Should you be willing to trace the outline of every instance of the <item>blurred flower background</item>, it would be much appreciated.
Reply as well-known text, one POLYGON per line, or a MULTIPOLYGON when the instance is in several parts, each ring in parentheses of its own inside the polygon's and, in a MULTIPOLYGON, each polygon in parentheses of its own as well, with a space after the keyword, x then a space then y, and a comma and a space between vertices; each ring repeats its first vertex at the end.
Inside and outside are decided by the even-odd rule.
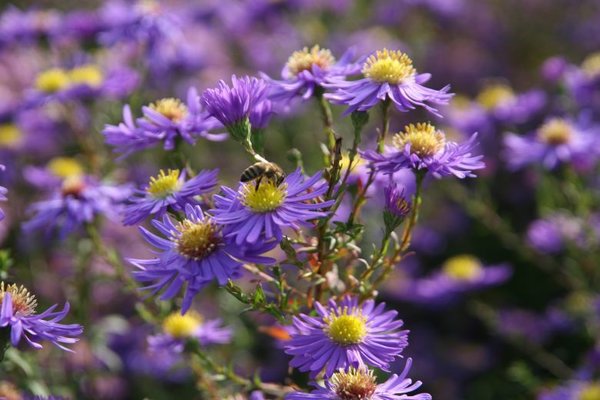
MULTIPOLYGON (((384 313, 366 300, 364 316, 352 306, 333 318, 294 297, 295 290, 307 292, 302 278, 316 284, 307 291, 319 301, 323 282, 338 299, 347 292, 383 301, 411 333, 397 343, 389 372, 402 376, 384 389, 385 376, 366 398, 407 393, 417 390, 440 400, 530 399, 600 400, 600 3, 596 0, 353 0, 45 1, 0 2, 0 215, 0 282, 0 343, 1 398, 136 399, 280 398, 269 384, 317 393, 305 398, 359 399, 338 394, 344 379, 372 379, 363 369, 340 373, 310 388, 308 373, 290 369, 291 353, 315 375, 322 366, 303 352, 302 322, 291 323, 291 315, 310 318, 318 337, 339 338, 342 347, 368 339, 365 318, 384 313), (411 246, 394 255, 374 291, 359 291, 361 274, 345 272, 344 258, 385 263, 390 238, 411 246), (333 207, 331 244, 338 258, 322 276, 308 273, 321 253, 322 236, 301 233, 314 219, 327 217, 324 208, 333 207), (287 172, 286 180, 237 185, 243 171, 264 155, 287 172), (342 138, 338 164, 347 173, 350 197, 331 197, 336 134, 342 138), (384 151, 378 93, 387 93, 389 134, 384 151), (371 67, 381 59, 403 62, 402 74, 390 75, 371 67), (344 317, 350 330, 347 337, 333 334, 334 319, 344 317), (403 222, 417 225, 399 240, 392 232, 403 222), (411 209, 420 208, 418 221, 405 220, 411 209), (65 311, 43 311, 69 301, 65 311), (352 147, 357 125, 363 142, 352 147), (369 200, 355 208, 351 200, 363 196, 369 200), (65 321, 42 322, 57 313, 65 321), (405 383, 406 374, 423 386, 405 383), (320 115, 330 101, 333 113, 320 115), (58 342, 73 352, 51 346, 58 342)), ((392 359, 382 352, 374 366, 386 368, 392 359)))

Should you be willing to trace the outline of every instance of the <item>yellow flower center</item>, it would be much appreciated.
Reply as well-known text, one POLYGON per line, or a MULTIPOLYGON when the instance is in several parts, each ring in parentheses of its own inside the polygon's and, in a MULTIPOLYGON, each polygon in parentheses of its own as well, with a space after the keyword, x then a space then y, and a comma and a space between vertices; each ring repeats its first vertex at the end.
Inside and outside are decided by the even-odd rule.
POLYGON ((34 295, 33 295, 23 286, 18 286, 15 284, 7 285, 2 281, 0 284, 0 304, 2 304, 6 293, 10 293, 11 296, 13 313, 19 313, 25 316, 33 314, 37 305, 37 301, 34 295))
POLYGON ((581 391, 579 395, 578 400, 600 400, 600 383, 596 382, 592 383, 587 386, 581 391))
POLYGON ((36 79, 35 86, 40 91, 49 93, 53 93, 63 89, 68 86, 70 82, 69 77, 66 71, 62 69, 58 68, 53 68, 39 74, 36 79))
POLYGON ((573 135, 573 129, 570 123, 563 119, 556 118, 548 121, 539 128, 537 135, 540 141, 555 146, 567 143, 570 141, 573 135))
POLYGON ((585 74, 591 77, 595 77, 600 75, 600 52, 596 52, 589 55, 582 63, 581 67, 585 74))
POLYGON ((84 84, 93 87, 97 87, 101 85, 104 79, 103 73, 99 67, 95 65, 84 65, 73 69, 68 72, 68 76, 72 84, 84 84))
POLYGON ((400 51, 390 51, 386 49, 381 51, 377 51, 375 55, 371 55, 364 64, 362 72, 366 77, 376 82, 387 82, 391 84, 398 84, 407 78, 414 76, 416 72, 411 59, 404 53, 400 51))
MULTIPOLYGON (((340 167, 341 171, 343 171, 347 170, 350 166, 350 159, 349 155, 347 152, 343 153, 340 162, 340 167)), ((362 165, 366 162, 357 154, 354 158, 351 168, 351 171, 355 170, 358 166, 362 165)))
POLYGON ((156 198, 164 198, 180 189, 181 184, 179 178, 180 174, 180 170, 170 170, 170 168, 166 174, 164 170, 160 170, 159 175, 155 177, 151 177, 146 191, 156 198))
POLYGON ((78 177, 82 175, 84 171, 82 166, 76 159, 68 157, 57 157, 50 160, 50 161, 47 165, 47 169, 55 175, 63 179, 71 177, 78 177))
POLYGON ((469 255, 459 255, 449 259, 443 264, 442 269, 447 276, 455 280, 464 281, 469 281, 478 277, 482 272, 482 267, 480 262, 476 257, 469 255))
POLYGON ((177 230, 181 233, 177 239, 177 248, 180 254, 196 260, 204 258, 214 251, 220 242, 220 236, 217 227, 208 220, 199 222, 195 222, 188 220, 178 223, 177 230))
POLYGON ((163 98, 149 105, 151 109, 159 113, 172 121, 176 122, 180 121, 186 117, 188 113, 188 109, 186 105, 180 100, 175 98, 163 98))
POLYGON ((340 400, 369 400, 377 388, 375 375, 374 377, 372 370, 358 369, 352 367, 347 371, 340 370, 333 375, 330 379, 330 381, 336 394, 340 400))
POLYGON ((254 211, 260 213, 272 211, 276 209, 283 204, 287 194, 287 184, 279 185, 280 186, 268 179, 263 179, 257 190, 255 183, 252 182, 244 185, 242 189, 242 203, 254 211))
POLYGON ((201 325, 203 320, 201 315, 193 311, 189 311, 182 316, 179 312, 175 312, 168 315, 163 322, 162 327, 164 332, 175 338, 182 339, 192 336, 201 325))
POLYGON ((488 110, 494 109, 501 104, 507 101, 514 99, 515 95, 513 91, 509 86, 502 84, 493 84, 485 87, 477 96, 476 101, 484 108, 488 110))
POLYGON ((444 133, 438 130, 432 125, 428 123, 419 123, 415 125, 413 124, 406 126, 404 132, 397 133, 394 137, 393 140, 394 145, 399 149, 404 149, 408 143, 410 145, 410 150, 411 154, 416 154, 420 157, 432 156, 444 148, 445 144, 445 137, 444 133))
POLYGON ((335 63, 335 59, 331 53, 331 51, 327 49, 321 49, 318 45, 314 45, 310 50, 306 47, 299 51, 295 51, 289 58, 287 64, 287 68, 290 73, 295 76, 305 70, 311 70, 314 64, 315 65, 322 69, 327 69, 335 63))
POLYGON ((0 147, 11 147, 19 143, 23 137, 23 133, 21 131, 16 125, 12 124, 0 124, 0 147))
POLYGON ((326 318, 327 327, 325 329, 329 337, 335 342, 342 345, 348 345, 361 343, 367 333, 366 319, 360 312, 357 314, 348 314, 348 310, 344 310, 343 314, 339 315, 331 314, 326 318))

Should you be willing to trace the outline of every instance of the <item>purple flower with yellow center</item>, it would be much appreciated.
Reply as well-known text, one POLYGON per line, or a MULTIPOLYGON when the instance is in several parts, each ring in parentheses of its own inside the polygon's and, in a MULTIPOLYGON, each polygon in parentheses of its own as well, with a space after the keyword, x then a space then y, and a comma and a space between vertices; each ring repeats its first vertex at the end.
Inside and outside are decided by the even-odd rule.
POLYGON ((216 119, 225 126, 234 139, 242 142, 246 140, 249 133, 250 125, 249 118, 256 109, 263 107, 262 103, 266 101, 267 84, 264 80, 253 77, 245 76, 238 79, 234 74, 231 79, 231 87, 223 80, 219 81, 218 87, 205 90, 201 98, 201 101, 210 116, 216 119))
POLYGON ((313 96, 318 88, 320 88, 329 80, 335 77, 342 78, 360 72, 360 66, 351 62, 354 55, 353 50, 349 50, 337 61, 329 50, 316 45, 311 48, 305 47, 301 50, 294 52, 289 58, 281 73, 283 80, 274 80, 263 74, 263 77, 268 80, 271 86, 269 96, 273 101, 288 101, 296 97, 301 97, 306 100, 313 96))
POLYGON ((57 67, 48 69, 39 73, 34 83, 34 87, 26 99, 24 105, 25 109, 42 105, 52 100, 61 101, 95 99, 99 97, 116 98, 121 98, 129 94, 137 85, 139 80, 137 73, 129 69, 121 67, 108 70, 94 64, 85 64, 69 69, 57 67))
POLYGON ((385 382, 378 384, 377 379, 372 370, 364 368, 355 368, 351 367, 347 370, 342 369, 336 372, 329 378, 325 380, 324 385, 315 384, 316 389, 309 393, 294 392, 285 397, 286 400, 367 400, 432 400, 431 394, 423 393, 413 394, 422 385, 422 381, 414 381, 407 377, 412 365, 412 359, 408 358, 401 375, 392 374, 385 382))
POLYGON ((124 208, 124 219, 123 221, 125 225, 133 225, 147 218, 148 216, 153 215, 160 217, 170 208, 176 211, 182 211, 186 204, 197 204, 194 198, 209 192, 216 186, 218 170, 202 171, 195 176, 186 181, 185 176, 185 172, 178 170, 161 171, 156 177, 151 177, 147 186, 143 189, 136 190, 133 195, 129 200, 130 204, 124 208))
POLYGON ((449 92, 451 86, 446 86, 440 90, 436 90, 423 86, 431 77, 429 73, 417 74, 410 57, 401 51, 390 51, 385 49, 370 56, 363 65, 362 72, 365 78, 353 81, 347 81, 341 78, 332 78, 330 83, 323 85, 335 92, 324 95, 334 104, 343 104, 349 106, 344 114, 349 114, 355 111, 367 111, 380 102, 391 101, 400 112, 407 112, 421 106, 435 115, 441 116, 433 105, 440 105, 447 104, 452 96, 449 92))
POLYGON ((24 286, 10 285, 0 282, 0 334, 6 329, 10 329, 10 343, 16 347, 23 337, 33 348, 42 348, 40 340, 49 341, 63 350, 70 351, 64 344, 72 344, 78 341, 77 336, 81 335, 83 331, 82 326, 77 324, 62 324, 58 322, 65 318, 69 311, 69 303, 67 302, 62 311, 54 311, 57 307, 56 304, 40 314, 36 314, 37 300, 24 286))
POLYGON ((213 344, 225 344, 231 341, 232 332, 230 328, 222 327, 222 321, 218 319, 210 320, 205 320, 204 317, 191 309, 184 314, 177 312, 172 313, 165 318, 162 324, 163 333, 148 338, 150 348, 154 350, 160 350, 164 349, 178 353, 182 352, 186 341, 189 340, 196 340, 200 345, 205 346, 213 344))
POLYGON ((86 224, 93 222, 96 217, 103 216, 112 219, 117 219, 121 208, 126 199, 130 196, 131 188, 125 185, 117 186, 102 184, 90 177, 82 176, 73 176, 64 180, 59 189, 54 191, 49 199, 36 202, 29 207, 29 211, 34 216, 22 226, 27 231, 44 230, 48 235, 57 230, 60 238, 64 239, 67 235, 86 224))
POLYGON ((475 155, 471 152, 477 144, 476 139, 478 134, 473 134, 467 142, 461 144, 446 139, 445 134, 429 123, 419 123, 406 126, 403 132, 397 133, 393 138, 393 146, 387 146, 383 155, 371 150, 361 152, 362 157, 370 162, 373 168, 386 174, 391 174, 405 168, 409 168, 415 171, 424 171, 438 178, 451 175, 461 179, 467 177, 475 177, 473 170, 484 169, 485 165, 482 161, 483 155, 475 155))
POLYGON ((329 301, 326 307, 317 302, 315 303, 316 317, 304 314, 294 317, 290 340, 285 345, 285 352, 293 357, 289 364, 303 372, 309 371, 312 378, 324 369, 327 377, 332 376, 336 370, 352 367, 371 366, 387 370, 391 362, 402 353, 403 349, 408 345, 408 331, 399 329, 403 326, 403 320, 396 320, 397 311, 385 311, 385 303, 376 306, 374 300, 368 300, 359 305, 357 297, 346 297, 338 304, 333 300, 329 301))
POLYGON ((213 141, 220 141, 226 138, 227 134, 209 134, 208 130, 217 127, 218 123, 207 115, 201 108, 198 94, 194 88, 189 88, 186 103, 176 98, 166 98, 160 99, 142 108, 143 117, 134 120, 129 105, 125 105, 123 111, 123 121, 118 125, 106 125, 103 132, 107 143, 115 147, 115 151, 128 155, 134 152, 163 143, 164 150, 173 150, 180 139, 192 144, 200 137, 213 141))
POLYGON ((304 178, 302 172, 298 169, 286 177, 280 185, 270 179, 263 179, 258 185, 253 181, 240 185, 237 191, 227 187, 222 187, 222 195, 214 195, 215 209, 211 210, 215 221, 225 226, 225 235, 234 238, 238 245, 274 239, 281 241, 283 234, 282 229, 289 228, 297 229, 301 226, 310 226, 309 221, 329 215, 323 209, 332 205, 334 201, 322 201, 318 198, 327 191, 327 185, 318 183, 321 179, 321 173, 317 173, 308 179, 304 178))
POLYGON ((503 264, 486 266, 477 258, 471 255, 465 254, 452 257, 443 264, 440 271, 434 273, 428 277, 416 280, 397 291, 389 292, 393 296, 413 303, 436 305, 446 305, 453 300, 457 299, 461 294, 484 289, 501 284, 508 280, 512 273, 509 266, 503 264))
POLYGON ((187 204, 185 208, 185 219, 176 223, 166 214, 159 220, 153 220, 152 224, 162 236, 154 234, 142 227, 139 228, 145 240, 157 249, 155 259, 129 259, 139 270, 133 273, 137 280, 149 284, 143 288, 148 289, 154 294, 164 289, 161 300, 172 299, 186 283, 186 288, 182 306, 182 314, 188 310, 195 295, 206 285, 215 280, 221 285, 225 285, 228 281, 239 277, 241 267, 243 262, 269 264, 274 260, 260 255, 276 247, 276 242, 257 242, 249 246, 239 246, 222 235, 223 228, 213 218, 205 216, 200 207, 187 204))
POLYGON ((524 123, 542 110, 546 103, 546 96, 541 90, 533 90, 519 94, 515 93, 511 87, 505 84, 499 83, 495 83, 484 87, 476 97, 476 104, 484 115, 490 116, 494 120, 505 123, 512 124, 524 123))
POLYGON ((574 380, 553 390, 545 391, 538 396, 538 400, 596 400, 600 399, 600 381, 580 380, 574 380))
POLYGON ((505 150, 504 157, 509 167, 514 170, 520 169, 531 164, 540 164, 549 169, 553 169, 563 163, 585 164, 598 158, 598 142, 594 133, 580 129, 570 121, 562 118, 552 118, 546 122, 533 133, 524 137, 509 133, 504 139, 505 150))

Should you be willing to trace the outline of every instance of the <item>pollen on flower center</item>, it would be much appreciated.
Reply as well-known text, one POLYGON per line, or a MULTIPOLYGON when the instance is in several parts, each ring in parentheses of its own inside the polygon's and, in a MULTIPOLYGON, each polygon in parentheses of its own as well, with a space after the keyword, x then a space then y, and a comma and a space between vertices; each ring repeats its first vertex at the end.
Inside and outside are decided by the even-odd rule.
POLYGON ((180 174, 180 170, 171 170, 169 169, 166 174, 164 170, 160 170, 159 174, 155 177, 151 177, 146 191, 156 198, 163 198, 175 192, 180 188, 181 184, 179 178, 180 174))
POLYGON ((578 400, 600 400, 600 383, 594 382, 596 383, 592 383, 587 386, 581 391, 579 395, 578 400))
POLYGON ((310 50, 306 47, 299 51, 296 51, 290 56, 286 65, 289 72, 295 76, 305 70, 310 70, 315 65, 322 69, 327 69, 335 63, 335 59, 331 53, 331 51, 327 49, 321 49, 318 45, 314 45, 310 50))
POLYGON ((419 123, 415 125, 413 124, 406 126, 404 132, 399 133, 394 136, 393 141, 394 145, 399 149, 404 149, 408 143, 410 145, 410 150, 411 154, 415 154, 421 157, 433 156, 445 147, 445 137, 444 133, 438 130, 432 125, 428 123, 419 123))
POLYGON ((552 146, 556 146, 567 143, 570 141, 573 135, 573 129, 571 124, 564 119, 556 118, 557 119, 552 119, 541 126, 537 133, 539 140, 552 146))
POLYGON ((48 170, 49 170, 55 175, 61 178, 65 179, 71 177, 75 177, 83 175, 83 168, 79 162, 73 158, 67 157, 57 157, 52 159, 51 159, 47 165, 48 170))
POLYGON ((24 286, 18 286, 15 284, 7 285, 2 281, 0 284, 0 304, 2 304, 6 293, 10 293, 12 302, 12 310, 14 314, 18 313, 24 316, 30 315, 34 313, 37 305, 37 301, 34 295, 29 292, 24 286))
POLYGON ((369 400, 377 388, 376 379, 371 370, 359 369, 350 367, 348 371, 341 370, 333 375, 330 379, 330 381, 336 394, 340 400, 369 400))
POLYGON ((414 76, 416 72, 411 59, 404 53, 400 51, 390 51, 386 49, 381 51, 377 51, 375 55, 371 55, 364 64, 362 72, 367 78, 377 82, 386 82, 392 84, 398 84, 407 78, 414 76))
POLYGON ((478 277, 482 272, 482 267, 480 262, 476 257, 469 255, 461 255, 450 258, 446 261, 442 267, 443 273, 454 280, 468 281, 478 277))
POLYGON ((287 194, 287 184, 278 185, 274 182, 268 179, 263 179, 258 188, 256 186, 253 182, 244 185, 242 189, 242 203, 254 211, 259 213, 273 211, 283 204, 287 194))
POLYGON ((104 79, 103 73, 99 67, 94 65, 85 65, 69 70, 68 75, 72 84, 84 84, 93 87, 97 87, 101 85, 104 79))
POLYGON ((175 338, 182 339, 192 336, 201 324, 203 320, 201 315, 193 311, 189 311, 182 316, 179 312, 175 312, 168 315, 163 322, 162 327, 164 332, 175 338))
POLYGON ((176 122, 180 121, 186 117, 188 113, 188 109, 186 105, 180 100, 175 98, 163 98, 149 105, 150 109, 155 111, 172 121, 176 122))
POLYGON ((484 108, 488 110, 494 109, 501 104, 507 101, 514 99, 515 97, 514 91, 508 86, 504 84, 493 84, 485 87, 477 96, 476 101, 484 108))
POLYGON ((0 124, 0 146, 5 147, 9 147, 16 144, 20 142, 23 137, 23 135, 21 131, 16 125, 12 124, 0 124))
POLYGON ((327 323, 326 332, 331 339, 335 342, 342 345, 348 345, 361 343, 367 333, 366 319, 361 313, 353 314, 348 314, 348 310, 344 310, 344 312, 340 315, 331 314, 326 320, 327 323))
POLYGON ((208 220, 196 222, 189 220, 184 220, 178 224, 177 229, 180 233, 177 239, 177 250, 184 256, 195 259, 200 259, 204 258, 214 251, 220 242, 220 236, 217 228, 212 222, 208 220))
POLYGON ((70 81, 69 77, 66 71, 62 69, 58 68, 53 68, 39 74, 36 79, 35 86, 37 89, 43 92, 52 93, 56 92, 64 88, 69 85, 70 81))

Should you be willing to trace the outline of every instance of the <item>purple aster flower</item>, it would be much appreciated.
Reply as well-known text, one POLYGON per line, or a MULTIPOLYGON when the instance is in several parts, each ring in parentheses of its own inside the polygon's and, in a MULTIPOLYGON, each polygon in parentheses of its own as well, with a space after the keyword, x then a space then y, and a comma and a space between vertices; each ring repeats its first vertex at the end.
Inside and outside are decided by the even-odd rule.
POLYGON ((49 235, 57 229, 61 239, 85 224, 92 223, 97 216, 103 216, 113 219, 117 219, 121 207, 124 201, 129 197, 131 190, 128 186, 115 186, 102 184, 89 177, 74 176, 64 180, 61 187, 53 193, 49 199, 37 202, 30 206, 29 211, 34 214, 32 218, 22 226, 27 231, 44 230, 49 235))
POLYGON ((283 80, 277 80, 271 79, 265 74, 261 75, 271 84, 268 97, 275 101, 288 101, 296 97, 302 97, 305 101, 314 95, 316 89, 321 87, 332 78, 344 78, 349 75, 355 74, 360 71, 360 66, 351 62, 354 57, 354 51, 351 49, 345 52, 340 60, 336 61, 330 50, 315 45, 310 49, 306 47, 299 51, 295 51, 289 58, 281 73, 283 80))
POLYGON ((519 94, 515 93, 510 86, 500 83, 496 83, 484 87, 475 100, 485 114, 492 120, 508 124, 516 124, 525 123, 542 110, 546 103, 546 96, 541 90, 533 90, 519 94))
POLYGON ((585 247, 585 226, 581 220, 572 216, 559 213, 557 213, 535 221, 530 224, 527 233, 527 240, 530 245, 542 253, 551 254, 556 254, 561 252, 569 242, 579 245, 581 247, 585 247))
POLYGON ((129 200, 130 203, 124 209, 124 225, 132 225, 138 223, 151 215, 162 217, 169 207, 174 210, 178 211, 182 211, 186 203, 196 204, 195 197, 208 193, 216 186, 218 170, 202 171, 197 175, 186 181, 184 171, 183 173, 178 170, 169 170, 166 174, 162 169, 157 177, 152 177, 145 188, 136 190, 133 195, 129 200))
POLYGON ((575 380, 568 382, 564 385, 552 390, 542 392, 538 397, 538 400, 594 400, 600 398, 600 382, 587 380, 575 380))
POLYGON ((133 91, 139 82, 139 77, 135 71, 124 67, 106 69, 94 64, 85 64, 70 69, 52 68, 42 72, 37 76, 34 89, 29 92, 24 100, 23 109, 28 109, 40 106, 52 101, 66 102, 73 100, 93 100, 104 97, 112 99, 120 99, 133 91))
POLYGON ((277 246, 275 242, 257 242, 250 246, 239 246, 222 236, 222 226, 209 217, 205 216, 200 207, 187 204, 185 208, 185 220, 175 223, 165 214, 161 220, 153 220, 152 224, 163 237, 154 234, 142 227, 139 228, 143 236, 150 244, 158 249, 156 258, 147 260, 141 259, 128 260, 140 270, 133 273, 137 280, 149 284, 143 289, 151 289, 153 294, 165 289, 160 299, 165 300, 173 298, 180 290, 185 282, 187 285, 181 311, 185 313, 191 305, 194 296, 206 285, 215 279, 219 285, 225 285, 228 281, 239 277, 242 263, 246 262, 268 264, 274 261, 269 258, 259 256, 277 246))
POLYGON ((346 297, 338 304, 331 299, 325 307, 316 301, 315 308, 318 315, 314 317, 304 314, 294 317, 291 338, 285 345, 285 352, 293 357, 289 364, 301 371, 310 371, 313 378, 324 369, 327 377, 332 376, 336 370, 370 365, 387 371, 390 363, 399 356, 408 344, 408 331, 399 329, 403 326, 403 321, 395 319, 397 311, 385 311, 385 303, 376 306, 374 300, 368 300, 359 305, 357 297, 346 297))
POLYGON ((316 389, 309 393, 294 392, 285 397, 286 400, 334 400, 357 399, 382 400, 431 400, 432 396, 426 393, 412 394, 422 385, 422 381, 413 381, 407 377, 412 365, 412 359, 408 358, 402 373, 400 375, 394 374, 389 377, 384 383, 377 384, 376 377, 371 370, 364 368, 351 368, 346 371, 342 369, 332 375, 330 378, 326 379, 323 386, 315 384, 316 389))
POLYGON ((405 196, 404 189, 399 189, 395 183, 392 183, 384 188, 385 205, 384 212, 384 220, 386 227, 389 231, 392 231, 402 223, 411 210, 411 204, 405 196))
POLYGON ((252 112, 263 103, 266 99, 267 84, 264 80, 253 77, 245 76, 238 79, 234 74, 231 79, 232 83, 231 88, 224 80, 220 80, 217 88, 205 90, 201 98, 202 103, 210 116, 215 118, 225 126, 233 137, 239 141, 244 141, 247 136, 249 128, 247 125, 252 112))
POLYGON ((230 328, 222 327, 222 321, 218 319, 210 320, 204 320, 203 316, 191 310, 183 314, 175 312, 166 317, 162 325, 163 333, 161 334, 149 337, 148 341, 151 349, 156 350, 166 349, 173 352, 179 353, 183 351, 186 340, 193 339, 197 340, 201 346, 205 346, 213 344, 225 344, 231 341, 232 332, 230 328))
POLYGON ((254 181, 239 186, 238 191, 222 186, 222 195, 215 195, 215 209, 211 210, 215 221, 225 226, 225 235, 234 238, 237 244, 254 243, 263 239, 268 240, 275 238, 279 242, 283 236, 282 229, 287 228, 298 228, 302 225, 309 226, 308 221, 327 216, 327 212, 321 210, 332 205, 333 201, 320 201, 319 197, 325 193, 327 189, 326 184, 317 184, 321 179, 321 172, 305 180, 302 173, 299 169, 287 176, 280 185, 268 179, 263 179, 258 186, 254 181))
POLYGON ((364 159, 370 161, 372 167, 379 171, 390 174, 405 168, 410 168, 416 171, 424 170, 437 178, 452 175, 458 178, 475 177, 473 170, 482 169, 486 165, 480 160, 484 157, 480 155, 473 155, 472 151, 477 144, 476 139, 478 134, 473 134, 467 142, 460 144, 447 140, 443 132, 438 130, 432 125, 428 123, 420 123, 415 125, 411 124, 405 127, 404 131, 395 135, 393 139, 393 146, 387 146, 384 155, 371 150, 360 153, 364 159))
POLYGON ((158 144, 164 142, 163 146, 165 150, 174 150, 177 140, 181 139, 191 144, 199 137, 214 141, 220 141, 226 138, 226 134, 209 134, 208 130, 218 126, 215 120, 209 118, 201 108, 198 94, 194 88, 189 88, 186 103, 176 98, 164 98, 142 108, 144 116, 134 121, 129 105, 125 105, 123 111, 123 121, 118 125, 106 125, 103 131, 107 143, 115 147, 116 151, 127 155, 158 144))
POLYGON ((561 118, 552 118, 546 122, 534 133, 524 137, 509 133, 504 139, 505 150, 504 157, 510 169, 516 170, 530 164, 540 164, 549 169, 553 169, 562 163, 587 163, 591 158, 598 159, 598 142, 593 132, 580 129, 571 122, 561 118))
POLYGON ((77 324, 59 324, 69 311, 69 303, 67 302, 62 311, 54 311, 57 307, 56 304, 40 314, 36 314, 37 300, 24 286, 18 287, 14 284, 9 286, 0 281, 0 331, 5 328, 10 328, 10 343, 16 347, 23 337, 33 347, 38 349, 43 347, 38 341, 43 340, 49 341, 63 350, 71 351, 62 344, 72 344, 78 341, 76 337, 81 335, 83 331, 82 326, 77 324))
POLYGON ((448 259, 443 265, 440 271, 434 273, 428 277, 416 280, 396 291, 390 290, 389 295, 413 303, 445 306, 460 296, 461 294, 479 290, 498 285, 508 280, 512 273, 509 266, 504 264, 498 265, 485 266, 476 258, 470 255, 460 255, 448 259))
POLYGON ((367 111, 378 103, 390 100, 399 111, 408 112, 419 106, 424 108, 435 115, 440 116, 437 110, 431 104, 442 105, 448 103, 452 95, 449 91, 450 85, 439 90, 435 90, 423 86, 431 77, 430 73, 418 74, 413 66, 412 61, 406 54, 399 51, 389 51, 385 49, 370 56, 364 64, 362 71, 365 78, 354 81, 347 81, 342 78, 332 78, 330 83, 325 84, 324 86, 335 91, 324 96, 335 104, 343 104, 349 106, 344 114, 348 114, 357 111, 367 111))

